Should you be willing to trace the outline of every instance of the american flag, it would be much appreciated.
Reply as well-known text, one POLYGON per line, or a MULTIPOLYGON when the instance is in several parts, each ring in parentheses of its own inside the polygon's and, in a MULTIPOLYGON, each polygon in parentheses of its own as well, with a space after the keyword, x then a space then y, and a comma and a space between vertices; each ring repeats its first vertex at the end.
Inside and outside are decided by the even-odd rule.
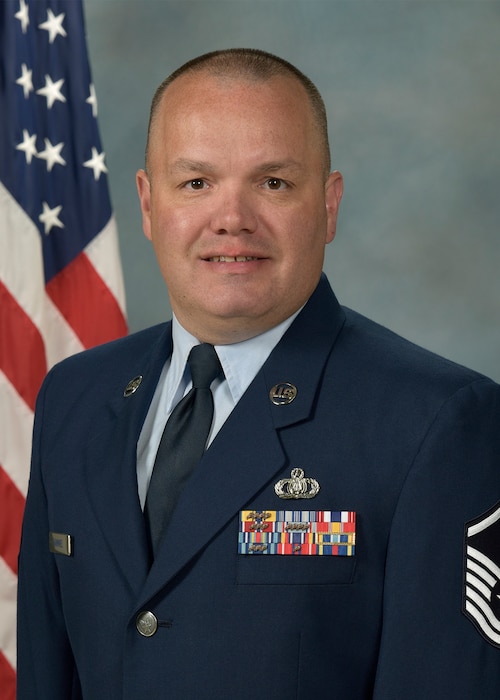
POLYGON ((47 369, 65 356, 125 334, 126 328, 123 286, 115 226, 108 191, 105 158, 98 133, 96 96, 88 64, 81 0, 1 0, 0 5, 0 697, 5 700, 15 697, 15 618, 18 551, 22 516, 28 480, 33 416, 36 395, 47 369))

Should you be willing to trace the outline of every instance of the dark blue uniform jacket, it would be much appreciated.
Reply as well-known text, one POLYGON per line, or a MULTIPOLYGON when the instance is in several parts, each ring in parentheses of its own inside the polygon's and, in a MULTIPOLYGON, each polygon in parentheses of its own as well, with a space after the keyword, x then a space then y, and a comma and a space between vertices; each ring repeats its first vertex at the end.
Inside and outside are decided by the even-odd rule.
POLYGON ((183 492, 157 558, 149 569, 144 523, 137 492, 135 447, 162 368, 172 349, 169 322, 68 359, 49 372, 39 396, 35 423, 32 470, 23 531, 19 573, 18 700, 256 700, 499 700, 500 694, 500 388, 493 382, 415 346, 338 304, 324 277, 315 292, 268 359, 205 454, 183 492), (323 512, 355 514, 355 549, 325 549, 323 554, 272 554, 261 548, 243 555, 238 550, 240 512, 281 513, 284 524, 307 510, 311 521, 323 512), (282 499, 275 491, 277 481, 291 478, 291 469, 300 469, 321 488, 313 498, 282 499), (124 397, 125 386, 137 375, 143 378, 136 392, 124 397), (139 632, 136 617, 146 611, 146 625, 139 632))

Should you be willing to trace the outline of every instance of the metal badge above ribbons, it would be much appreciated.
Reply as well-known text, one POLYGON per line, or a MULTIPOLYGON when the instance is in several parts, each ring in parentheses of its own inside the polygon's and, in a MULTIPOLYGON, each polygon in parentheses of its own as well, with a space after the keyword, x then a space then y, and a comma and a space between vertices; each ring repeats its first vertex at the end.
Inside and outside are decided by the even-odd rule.
POLYGON ((286 479, 279 480, 275 485, 275 492, 280 498, 287 499, 310 499, 316 496, 320 489, 320 486, 317 480, 313 478, 305 477, 303 469, 299 468, 294 468, 291 472, 291 477, 286 479))

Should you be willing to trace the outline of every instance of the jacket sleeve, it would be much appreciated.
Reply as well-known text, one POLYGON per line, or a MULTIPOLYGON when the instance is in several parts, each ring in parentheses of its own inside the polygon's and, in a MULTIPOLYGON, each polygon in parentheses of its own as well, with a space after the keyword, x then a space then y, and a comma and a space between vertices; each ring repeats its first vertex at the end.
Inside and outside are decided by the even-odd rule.
POLYGON ((58 581, 58 573, 53 554, 49 550, 49 527, 47 501, 42 478, 43 429, 47 388, 50 381, 49 374, 38 398, 35 419, 30 479, 23 525, 19 563, 18 589, 17 656, 17 700, 79 700, 81 696, 75 667, 66 631, 58 581))
POLYGON ((373 700, 442 700, 447 697, 456 700, 497 700, 500 696, 500 531, 500 387, 486 380, 480 380, 459 391, 443 405, 421 445, 402 490, 391 528, 386 565, 382 637, 373 700), (483 572, 484 583, 473 583, 472 596, 479 597, 489 623, 482 626, 466 613, 466 554, 471 524, 482 522, 482 537, 475 544, 486 549, 487 564, 483 572))

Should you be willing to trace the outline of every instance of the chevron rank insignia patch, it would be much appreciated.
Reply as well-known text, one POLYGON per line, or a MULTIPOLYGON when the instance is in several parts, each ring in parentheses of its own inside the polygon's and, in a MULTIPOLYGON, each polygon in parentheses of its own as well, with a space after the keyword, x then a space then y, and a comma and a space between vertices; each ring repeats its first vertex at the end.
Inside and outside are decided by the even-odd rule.
POLYGON ((494 646, 500 648, 500 501, 493 508, 478 518, 466 524, 465 533, 465 552, 463 612, 472 622, 483 637, 494 646))
POLYGON ((342 556, 351 557, 355 555, 356 528, 356 513, 349 511, 244 510, 240 512, 240 517, 238 550, 239 554, 253 554, 323 556, 342 556))

